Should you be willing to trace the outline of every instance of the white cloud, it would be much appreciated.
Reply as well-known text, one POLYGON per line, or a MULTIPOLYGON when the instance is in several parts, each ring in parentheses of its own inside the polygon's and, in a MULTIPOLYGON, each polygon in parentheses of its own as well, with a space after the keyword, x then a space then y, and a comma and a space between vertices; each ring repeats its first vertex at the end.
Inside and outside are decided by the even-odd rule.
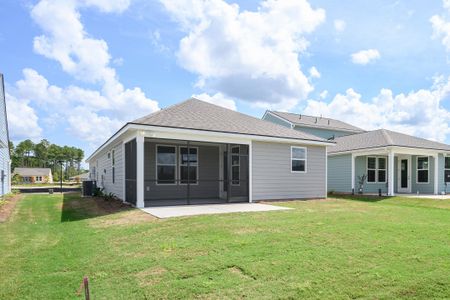
POLYGON ((334 20, 334 27, 336 31, 337 32, 339 33, 344 31, 346 27, 346 22, 343 20, 338 19, 334 20))
POLYGON ((233 110, 237 110, 235 101, 231 99, 227 98, 227 97, 220 93, 217 93, 212 96, 206 93, 201 93, 203 94, 193 95, 192 97, 217 105, 233 110))
MULTIPOLYGON (((130 0, 83 0, 77 1, 73 0, 59 1, 42 0, 31 9, 31 16, 44 32, 34 39, 34 48, 35 52, 58 62, 64 71, 79 80, 101 86, 99 90, 82 88, 75 85, 60 87, 50 84, 46 78, 33 69, 23 69, 24 78, 16 83, 16 97, 31 106, 38 105, 49 113, 54 112, 62 116, 69 126, 68 131, 84 140, 89 142, 94 146, 105 140, 111 133, 126 122, 159 109, 157 102, 148 98, 140 88, 125 88, 118 79, 115 69, 110 64, 114 64, 105 41, 89 36, 81 22, 80 8, 94 7, 105 13, 120 13, 127 9, 130 4, 130 0)), ((122 63, 120 58, 116 63, 122 63)))
POLYGON ((351 59, 353 63, 362 65, 366 65, 380 58, 380 54, 378 50, 374 49, 370 49, 366 50, 362 50, 358 52, 351 54, 351 59))
POLYGON ((321 76, 320 72, 318 71, 316 67, 314 67, 314 66, 309 69, 309 74, 311 78, 320 78, 321 76))
POLYGON ((325 90, 323 91, 319 94, 319 96, 322 100, 323 99, 327 98, 328 94, 328 92, 329 91, 325 90))
POLYGON ((38 123, 38 117, 34 109, 30 107, 28 101, 21 100, 7 93, 6 94, 6 102, 9 131, 10 133, 10 139, 14 141, 26 139, 39 140, 42 134, 42 129, 38 123))
POLYGON ((450 76, 448 79, 436 78, 433 86, 429 89, 423 89, 404 94, 393 95, 392 91, 388 89, 382 89, 378 95, 369 101, 363 101, 362 96, 352 89, 348 89, 345 94, 337 94, 329 104, 321 101, 309 100, 307 106, 304 111, 305 114, 321 115, 338 119, 369 130, 381 128, 384 128, 443 142, 450 133, 450 112, 442 107, 442 103, 450 93, 450 76))
MULTIPOLYGON (((450 52, 450 20, 449 20, 444 16, 435 15, 430 18, 431 25, 432 23, 433 33, 433 37, 436 38, 442 38, 441 42, 444 46, 447 52, 450 52)), ((449 14, 450 14, 450 0, 444 0, 443 3, 444 8, 447 9, 449 14)))
POLYGON ((313 9, 306 0, 262 1, 257 11, 241 11, 237 4, 229 4, 222 0, 197 1, 191 0, 174 1, 161 0, 168 12, 187 34, 181 39, 177 56, 181 66, 187 70, 198 75, 197 87, 225 95, 227 97, 247 101, 252 103, 283 106, 288 109, 306 97, 314 89, 300 67, 299 57, 307 48, 309 44, 305 35, 314 31, 325 19, 325 11, 321 9, 313 9))

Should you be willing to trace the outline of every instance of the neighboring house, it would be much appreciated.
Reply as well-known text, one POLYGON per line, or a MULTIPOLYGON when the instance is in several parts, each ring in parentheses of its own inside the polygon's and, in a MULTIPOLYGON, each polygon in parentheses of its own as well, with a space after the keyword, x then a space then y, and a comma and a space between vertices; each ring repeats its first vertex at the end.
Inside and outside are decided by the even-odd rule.
POLYGON ((88 172, 81 174, 70 177, 69 180, 72 181, 77 182, 77 183, 89 180, 90 178, 89 172, 88 172))
POLYGON ((49 168, 15 168, 13 174, 13 176, 19 175, 19 182, 23 184, 40 183, 53 183, 53 179, 51 169, 49 168))
POLYGON ((335 119, 311 116, 285 112, 271 111, 266 111, 262 119, 287 127, 291 128, 310 134, 329 140, 339 137, 364 132, 364 130, 352 125, 335 119))
POLYGON ((264 200, 313 198, 326 198, 326 147, 334 144, 318 137, 287 128, 193 98, 126 124, 88 158, 91 179, 96 180, 99 187, 138 207, 157 205, 236 202, 250 202, 264 200))
POLYGON ((6 105, 4 85, 4 79, 2 74, 0 74, 0 195, 8 194, 11 190, 11 164, 9 144, 9 135, 7 117, 6 105))
POLYGON ((445 144, 435 142, 396 132, 383 129, 371 131, 365 131, 354 126, 340 121, 326 118, 306 116, 296 114, 267 111, 263 118, 266 120, 325 138, 332 138, 337 145, 328 149, 328 191, 351 193, 359 191, 359 177, 366 175, 366 180, 363 186, 363 193, 378 193, 380 189, 383 194, 410 193, 438 194, 449 191, 446 183, 450 181, 450 146, 445 144))

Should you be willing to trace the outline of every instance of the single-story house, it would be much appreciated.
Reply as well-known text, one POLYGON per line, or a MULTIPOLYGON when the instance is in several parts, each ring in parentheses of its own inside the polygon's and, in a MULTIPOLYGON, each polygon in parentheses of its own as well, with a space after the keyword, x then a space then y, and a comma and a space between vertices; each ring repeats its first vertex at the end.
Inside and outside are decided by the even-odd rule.
POLYGON ((90 178, 89 172, 88 172, 81 174, 70 177, 69 180, 72 181, 77 182, 77 183, 89 180, 90 178))
POLYGON ((53 183, 53 181, 52 172, 50 168, 15 168, 13 174, 13 176, 19 175, 19 182, 23 184, 40 183, 53 183))
POLYGON ((439 194, 448 192, 447 185, 450 180, 450 145, 436 142, 384 129, 365 131, 352 125, 334 119, 308 116, 304 116, 297 114, 268 111, 263 118, 269 121, 304 132, 335 141, 336 145, 328 148, 328 192, 358 193, 361 187, 363 193, 376 193, 380 191, 384 194, 393 195, 400 193, 439 194), (364 174, 365 180, 363 186, 359 184, 364 174))
POLYGON ((11 162, 9 144, 9 132, 8 127, 6 105, 3 74, 0 73, 0 196, 9 193, 11 190, 11 162))
POLYGON ((265 200, 317 198, 325 198, 327 193, 327 152, 326 147, 335 143, 319 137, 256 118, 193 98, 126 124, 111 137, 87 159, 91 179, 96 180, 99 187, 138 207, 161 205, 237 202, 251 202, 265 200))

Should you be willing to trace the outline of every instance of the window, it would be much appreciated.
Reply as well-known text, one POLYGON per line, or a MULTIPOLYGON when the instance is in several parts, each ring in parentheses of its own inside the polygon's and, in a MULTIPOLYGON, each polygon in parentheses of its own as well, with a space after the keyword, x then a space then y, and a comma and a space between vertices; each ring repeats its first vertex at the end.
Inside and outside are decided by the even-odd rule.
POLYGON ((307 152, 306 148, 302 147, 296 147, 292 146, 291 149, 291 172, 299 172, 303 173, 306 172, 306 166, 307 152))
POLYGON ((157 146, 156 161, 157 169, 156 167, 157 177, 157 184, 176 184, 176 164, 177 166, 176 157, 176 146, 157 146))
POLYGON ((198 147, 192 147, 180 147, 179 161, 180 169, 180 184, 198 184, 198 147))
POLYGON ((240 146, 235 146, 231 147, 231 184, 234 185, 240 185, 240 146))
POLYGON ((428 183, 428 178, 429 162, 429 158, 427 157, 417 157, 417 183, 428 183))
POLYGON ((36 176, 36 182, 42 182, 42 176, 36 176))
POLYGON ((111 159, 112 167, 112 182, 114 185, 115 181, 115 150, 112 150, 112 161, 111 159))
POLYGON ((377 159, 378 163, 378 168, 377 173, 378 179, 377 179, 379 183, 385 183, 386 181, 386 158, 382 157, 380 157, 377 159))
POLYGON ((107 158, 110 159, 111 157, 111 153, 109 151, 107 154, 107 158))
POLYGON ((385 183, 386 181, 387 173, 387 169, 386 158, 384 157, 367 157, 367 182, 372 183, 385 183))
POLYGON ((450 182, 450 156, 446 157, 445 156, 444 177, 444 181, 446 182, 450 182))

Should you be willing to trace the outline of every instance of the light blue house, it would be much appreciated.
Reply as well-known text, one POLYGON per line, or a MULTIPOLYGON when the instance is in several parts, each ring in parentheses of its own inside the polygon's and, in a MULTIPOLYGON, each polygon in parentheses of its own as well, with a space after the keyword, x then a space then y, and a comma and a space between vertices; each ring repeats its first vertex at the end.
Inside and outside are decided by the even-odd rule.
POLYGON ((348 193, 353 192, 358 193, 361 187, 363 193, 376 193, 380 191, 384 194, 393 195, 399 193, 441 194, 447 192, 447 182, 450 182, 450 146, 445 144, 383 129, 371 131, 366 131, 340 121, 326 118, 303 116, 296 114, 267 111, 263 119, 287 126, 303 132, 311 133, 324 138, 332 139, 337 145, 328 147, 327 154, 327 191, 348 193), (364 184, 360 186, 360 179, 364 174, 366 178, 364 184))
POLYGON ((6 106, 3 76, 0 72, 0 195, 8 194, 11 190, 11 171, 10 173, 11 165, 9 143, 9 136, 7 119, 6 106))

